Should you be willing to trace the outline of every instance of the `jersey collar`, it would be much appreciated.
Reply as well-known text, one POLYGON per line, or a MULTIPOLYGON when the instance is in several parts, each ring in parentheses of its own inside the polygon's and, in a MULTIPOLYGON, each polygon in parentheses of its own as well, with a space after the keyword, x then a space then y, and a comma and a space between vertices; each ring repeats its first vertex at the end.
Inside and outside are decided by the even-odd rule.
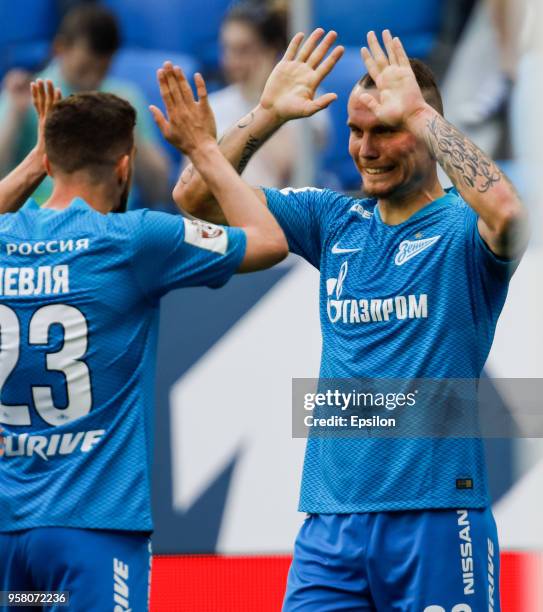
POLYGON ((54 212, 63 212, 69 210, 87 210, 91 207, 82 198, 76 197, 71 202, 68 207, 62 210, 49 209, 49 208, 42 209, 42 208, 33 198, 29 198, 25 203, 22 208, 22 210, 31 211, 38 210, 42 210, 54 212))
POLYGON ((29 198, 25 203, 22 208, 22 210, 38 210, 41 208, 33 198, 29 198))
POLYGON ((419 210, 403 222, 397 225, 388 225, 381 219, 379 208, 376 200, 375 200, 374 216, 377 222, 382 226, 392 230, 404 227, 414 221, 417 221, 425 217, 446 205, 450 204, 460 196, 455 188, 446 188, 443 196, 431 202, 419 210))

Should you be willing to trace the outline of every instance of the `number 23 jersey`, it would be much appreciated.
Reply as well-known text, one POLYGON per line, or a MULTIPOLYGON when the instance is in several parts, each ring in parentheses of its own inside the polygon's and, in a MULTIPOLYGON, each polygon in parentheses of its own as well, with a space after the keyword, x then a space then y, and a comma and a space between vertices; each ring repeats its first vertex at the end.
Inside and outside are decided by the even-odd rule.
POLYGON ((127 213, 102 215, 77 198, 63 212, 40 208, 31 200, 17 213, 0 216, 0 423, 6 441, 0 461, 0 532, 46 526, 151 531, 152 525, 149 495, 157 331, 160 297, 178 287, 206 285, 214 288, 224 284, 238 268, 245 252, 245 235, 242 230, 210 225, 173 215, 142 210, 127 213))

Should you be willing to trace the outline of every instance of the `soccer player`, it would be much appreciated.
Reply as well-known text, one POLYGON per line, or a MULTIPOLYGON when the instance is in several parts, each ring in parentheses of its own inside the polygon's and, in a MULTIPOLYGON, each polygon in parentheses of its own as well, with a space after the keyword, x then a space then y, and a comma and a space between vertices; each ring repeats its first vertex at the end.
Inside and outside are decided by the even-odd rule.
POLYGON ((284 235, 271 213, 265 209, 220 153, 213 134, 214 125, 202 76, 196 75, 198 102, 180 69, 167 64, 158 76, 168 118, 156 109, 152 110, 166 138, 188 154, 219 200, 232 227, 225 228, 173 215, 143 210, 121 214, 128 195, 135 152, 134 141, 135 109, 126 101, 107 93, 76 94, 54 104, 45 122, 45 165, 54 182, 54 193, 42 208, 30 199, 18 213, 0 215, 0 394, 0 425, 5 429, 0 467, 0 591, 70 591, 70 610, 83 612, 113 610, 147 611, 150 558, 149 537, 152 527, 149 493, 155 358, 160 298, 174 288, 192 286, 220 287, 236 272, 263 269, 285 258, 288 249, 284 235))
MULTIPOLYGON (((320 295, 323 344, 320 379, 478 379, 487 357, 512 273, 524 248, 525 212, 513 187, 494 162, 444 118, 440 94, 430 70, 422 63, 408 58, 400 41, 384 31, 384 50, 373 31, 362 54, 368 73, 355 84, 348 103, 349 151, 361 175, 366 198, 358 199, 323 189, 256 190, 261 203, 270 209, 285 232, 291 251, 303 257, 321 271, 320 295), (455 187, 445 192, 438 180, 436 161, 445 171, 455 187)), ((307 444, 299 509, 309 514, 297 537, 283 610, 362 610, 428 612, 499 610, 499 555, 497 535, 487 490, 482 441, 478 438, 431 437, 421 430, 419 437, 385 438, 368 432, 366 437, 310 436, 307 444)), ((317 29, 302 45, 303 34, 297 34, 269 79, 257 108, 227 133, 220 146, 235 167, 239 167, 283 122, 312 114, 330 100, 314 99, 316 88, 342 50, 332 49, 336 34, 317 29)), ((174 192, 177 203, 194 214, 217 220, 224 218, 199 174, 188 167, 174 192)), ((431 414, 445 425, 446 405, 436 403, 431 414)))

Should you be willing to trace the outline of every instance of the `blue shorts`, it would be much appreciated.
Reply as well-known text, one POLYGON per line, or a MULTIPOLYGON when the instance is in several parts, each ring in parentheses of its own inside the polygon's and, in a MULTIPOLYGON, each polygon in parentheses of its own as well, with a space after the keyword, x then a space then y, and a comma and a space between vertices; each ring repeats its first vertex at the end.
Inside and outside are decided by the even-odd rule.
MULTIPOLYGON (((150 538, 148 533, 92 530, 52 527, 44 527, 9 533, 0 533, 0 591, 70 591, 70 606, 53 606, 43 608, 48 612, 121 612, 128 610, 135 612, 146 612, 148 608, 151 557, 150 538)), ((34 607, 16 607, 4 608, 0 609, 35 612, 41 608, 34 607)))
POLYGON ((390 512, 335 515, 308 515, 296 540, 293 562, 290 568, 283 612, 336 612, 340 611, 419 612, 499 612, 499 554, 496 525, 490 509, 390 512))

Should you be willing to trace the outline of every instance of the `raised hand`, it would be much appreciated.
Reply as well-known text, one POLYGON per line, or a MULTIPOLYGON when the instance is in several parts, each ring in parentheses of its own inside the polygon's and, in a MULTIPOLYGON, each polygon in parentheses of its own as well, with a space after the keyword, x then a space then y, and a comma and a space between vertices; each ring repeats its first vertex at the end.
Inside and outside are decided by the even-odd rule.
MULTIPOLYGON (((38 130, 36 146, 32 149, 19 165, 0 181, 0 213, 9 212, 15 212, 34 191, 46 176, 44 164, 45 144, 44 132, 46 120, 52 108, 61 98, 60 90, 56 89, 51 81, 38 80, 30 85, 28 97, 32 100, 38 116, 38 130)), ((0 457, 2 454, 3 435, 0 427, 0 457)))
POLYGON ((297 118, 308 117, 329 106, 338 96, 334 93, 328 93, 316 98, 316 91, 323 80, 331 71, 343 54, 344 50, 342 46, 336 46, 326 58, 327 53, 331 50, 337 37, 337 32, 330 31, 322 38, 324 31, 321 27, 312 32, 303 45, 304 33, 298 33, 292 39, 282 59, 275 67, 268 79, 261 97, 260 104, 263 108, 273 111, 281 122, 297 118))
POLYGON ((196 148, 207 141, 216 141, 216 126, 214 116, 209 104, 205 82, 201 74, 197 73, 194 76, 198 99, 195 100, 191 87, 180 67, 174 65, 170 62, 166 62, 162 69, 158 70, 157 74, 161 96, 165 104, 167 119, 159 108, 150 105, 150 109, 159 128, 167 141, 188 155, 196 148))
POLYGON ((30 87, 32 102, 37 113, 38 117, 38 131, 36 148, 43 154, 45 151, 45 123, 48 115, 53 107, 62 97, 60 89, 55 88, 51 80, 44 81, 40 79, 31 83, 30 87))
POLYGON ((386 29, 383 33, 383 40, 386 53, 380 45, 374 32, 369 32, 367 36, 368 46, 361 49, 362 57, 369 74, 375 82, 378 92, 377 98, 367 93, 360 93, 360 99, 378 118, 382 123, 392 126, 406 125, 410 119, 416 116, 420 111, 425 110, 427 106, 410 64, 408 57, 399 38, 392 38, 390 31, 386 29))

